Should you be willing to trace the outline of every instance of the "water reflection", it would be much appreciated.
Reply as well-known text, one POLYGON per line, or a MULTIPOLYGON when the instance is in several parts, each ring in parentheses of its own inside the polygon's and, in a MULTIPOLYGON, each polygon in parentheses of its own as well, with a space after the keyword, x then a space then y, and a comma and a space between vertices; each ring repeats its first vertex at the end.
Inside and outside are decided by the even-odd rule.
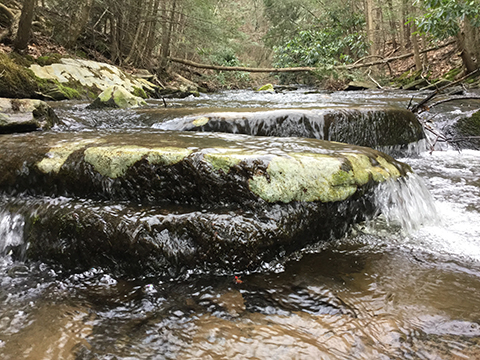
MULTIPOLYGON (((430 223, 424 214, 410 213, 408 219, 403 218, 405 209, 389 217, 386 212, 376 220, 357 226, 346 238, 314 247, 294 255, 285 264, 256 273, 228 273, 220 276, 190 273, 181 278, 150 277, 120 278, 96 268, 80 273, 64 273, 43 264, 27 264, 12 260, 9 249, 19 244, 22 219, 4 211, 0 216, 0 359, 339 359, 480 359, 480 151, 446 151, 405 159, 423 179, 433 198, 439 221, 430 223)), ((273 94, 255 100, 271 104, 283 94, 273 94)), ((312 94, 305 97, 307 104, 322 96, 335 96, 327 94, 312 94)), ((280 151, 289 142, 273 145, 265 138, 265 147, 271 146, 280 151)), ((209 107, 221 99, 212 94, 206 101, 209 107)), ((225 136, 233 142, 241 137, 222 135, 214 141, 225 141, 225 136)), ((406 195, 425 199, 418 189, 406 195)), ((233 93, 228 101, 241 101, 240 95, 233 93)), ((370 100, 382 102, 382 94, 377 94, 370 100)), ((209 142, 216 136, 204 134, 209 142)), ((308 140, 302 141, 299 146, 308 146, 308 140)))

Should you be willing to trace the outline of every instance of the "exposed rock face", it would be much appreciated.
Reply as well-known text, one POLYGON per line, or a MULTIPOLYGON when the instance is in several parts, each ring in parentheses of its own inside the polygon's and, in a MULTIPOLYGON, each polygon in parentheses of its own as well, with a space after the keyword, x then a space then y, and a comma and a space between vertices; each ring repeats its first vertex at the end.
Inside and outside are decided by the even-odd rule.
POLYGON ((142 78, 137 77, 127 74, 115 66, 104 63, 86 60, 76 59, 62 58, 60 62, 45 66, 34 64, 30 68, 38 78, 55 80, 61 83, 66 84, 70 82, 79 82, 83 87, 92 89, 97 94, 98 90, 102 91, 112 86, 120 86, 126 89, 128 92, 133 93, 136 88, 141 88, 153 92, 155 91, 155 85, 142 78))
POLYGON ((98 97, 87 107, 91 109, 110 108, 133 108, 141 106, 146 104, 145 100, 140 97, 131 94, 124 88, 120 86, 111 86, 98 95, 98 97))
POLYGON ((29 197, 15 196, 15 200, 5 202, 3 207, 24 216, 29 258, 56 262, 68 268, 86 269, 92 266, 108 267, 120 273, 154 273, 177 274, 189 269, 209 269, 238 270, 253 269, 261 264, 299 249, 309 243, 342 235, 352 223, 375 213, 372 190, 380 182, 401 177, 411 171, 408 166, 372 149, 310 139, 267 138, 238 135, 171 133, 141 134, 34 134, 0 137, 0 152, 5 155, 0 158, 0 191, 8 196, 27 192, 29 197))
POLYGON ((164 124, 159 128, 170 130, 238 133, 261 136, 305 137, 335 141, 374 148, 395 155, 409 151, 409 146, 417 143, 425 137, 422 127, 413 113, 405 109, 397 108, 337 108, 333 109, 303 110, 299 109, 291 110, 276 110, 264 112, 239 112, 207 114, 197 117, 188 117, 176 119, 164 124))
POLYGON ((51 107, 46 103, 40 100, 24 99, 12 99, 0 98, 0 134, 20 132, 26 132, 44 129, 45 130, 50 128, 59 122, 58 118, 51 107))

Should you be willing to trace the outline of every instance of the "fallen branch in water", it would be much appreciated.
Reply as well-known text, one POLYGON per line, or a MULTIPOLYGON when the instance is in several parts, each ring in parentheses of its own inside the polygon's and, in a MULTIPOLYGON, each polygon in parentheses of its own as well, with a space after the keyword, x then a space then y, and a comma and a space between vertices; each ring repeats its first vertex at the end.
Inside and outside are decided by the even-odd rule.
POLYGON ((459 100, 480 100, 480 96, 456 96, 458 97, 454 97, 447 99, 441 100, 434 103, 427 107, 429 108, 429 109, 436 106, 447 102, 459 100))
POLYGON ((425 105, 437 95, 446 89, 453 86, 458 84, 466 80, 471 77, 478 75, 480 72, 480 68, 479 68, 457 80, 437 89, 430 94, 424 99, 410 109, 413 113, 421 112, 426 110, 429 108, 425 105))

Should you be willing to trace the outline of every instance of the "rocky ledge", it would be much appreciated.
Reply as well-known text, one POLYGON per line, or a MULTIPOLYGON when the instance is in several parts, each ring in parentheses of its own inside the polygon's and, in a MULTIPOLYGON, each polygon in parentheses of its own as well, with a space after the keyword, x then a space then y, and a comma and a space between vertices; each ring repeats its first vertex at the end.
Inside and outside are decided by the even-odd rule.
POLYGON ((0 137, 1 158, 0 189, 4 195, 2 201, 5 209, 25 219, 26 258, 58 263, 67 268, 84 269, 94 266, 107 267, 120 273, 153 273, 178 274, 190 269, 220 269, 224 271, 250 270, 300 249, 307 244, 342 236, 351 224, 375 214, 374 191, 377 184, 402 177, 411 171, 408 166, 372 149, 313 139, 276 138, 226 134, 203 134, 159 132, 146 134, 23 134, 0 137))
POLYGON ((46 102, 40 100, 24 99, 12 99, 0 98, 0 134, 4 134, 18 132, 27 132, 39 130, 47 130, 60 122, 53 110, 46 102))
POLYGON ((425 138, 422 126, 413 113, 405 109, 393 107, 344 107, 342 108, 312 109, 289 109, 249 112, 230 112, 206 114, 175 119, 160 125, 159 128, 167 130, 238 133, 260 136, 287 136, 304 137, 335 141, 370 147, 394 155, 404 155, 412 151, 415 146, 425 138))

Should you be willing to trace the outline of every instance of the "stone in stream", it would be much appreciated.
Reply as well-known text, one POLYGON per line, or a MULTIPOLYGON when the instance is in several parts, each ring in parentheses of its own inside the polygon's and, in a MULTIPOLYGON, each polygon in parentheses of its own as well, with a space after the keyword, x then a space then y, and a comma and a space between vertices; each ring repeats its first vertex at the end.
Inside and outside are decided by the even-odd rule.
POLYGON ((56 124, 60 123, 60 121, 51 107, 45 102, 40 100, 26 99, 14 99, 0 98, 0 134, 3 134, 19 132, 27 132, 39 130, 48 130, 56 124))
POLYGON ((87 108, 91 109, 114 108, 133 108, 146 105, 145 100, 140 97, 134 95, 129 92, 121 86, 111 86, 99 94, 95 99, 87 108))
POLYGON ((399 155, 405 155, 416 151, 417 145, 422 143, 425 136, 422 126, 413 113, 405 109, 392 107, 347 107, 343 108, 313 109, 293 109, 247 112, 232 112, 205 114, 179 118, 157 125, 157 128, 166 130, 189 131, 238 133, 259 136, 266 136, 305 137, 335 141, 374 148, 394 156, 399 155))
POLYGON ((1 206, 13 214, 21 214, 25 219, 26 258, 56 263, 71 269, 86 269, 93 266, 104 267, 121 274, 179 274, 189 269, 235 271, 255 269, 269 261, 274 261, 317 241, 342 236, 351 224, 374 214, 373 191, 378 183, 405 176, 410 170, 408 166, 372 149, 313 139, 276 138, 226 134, 162 133, 97 134, 29 134, 0 137, 0 167, 5 170, 0 174, 0 191, 5 194, 1 206))

